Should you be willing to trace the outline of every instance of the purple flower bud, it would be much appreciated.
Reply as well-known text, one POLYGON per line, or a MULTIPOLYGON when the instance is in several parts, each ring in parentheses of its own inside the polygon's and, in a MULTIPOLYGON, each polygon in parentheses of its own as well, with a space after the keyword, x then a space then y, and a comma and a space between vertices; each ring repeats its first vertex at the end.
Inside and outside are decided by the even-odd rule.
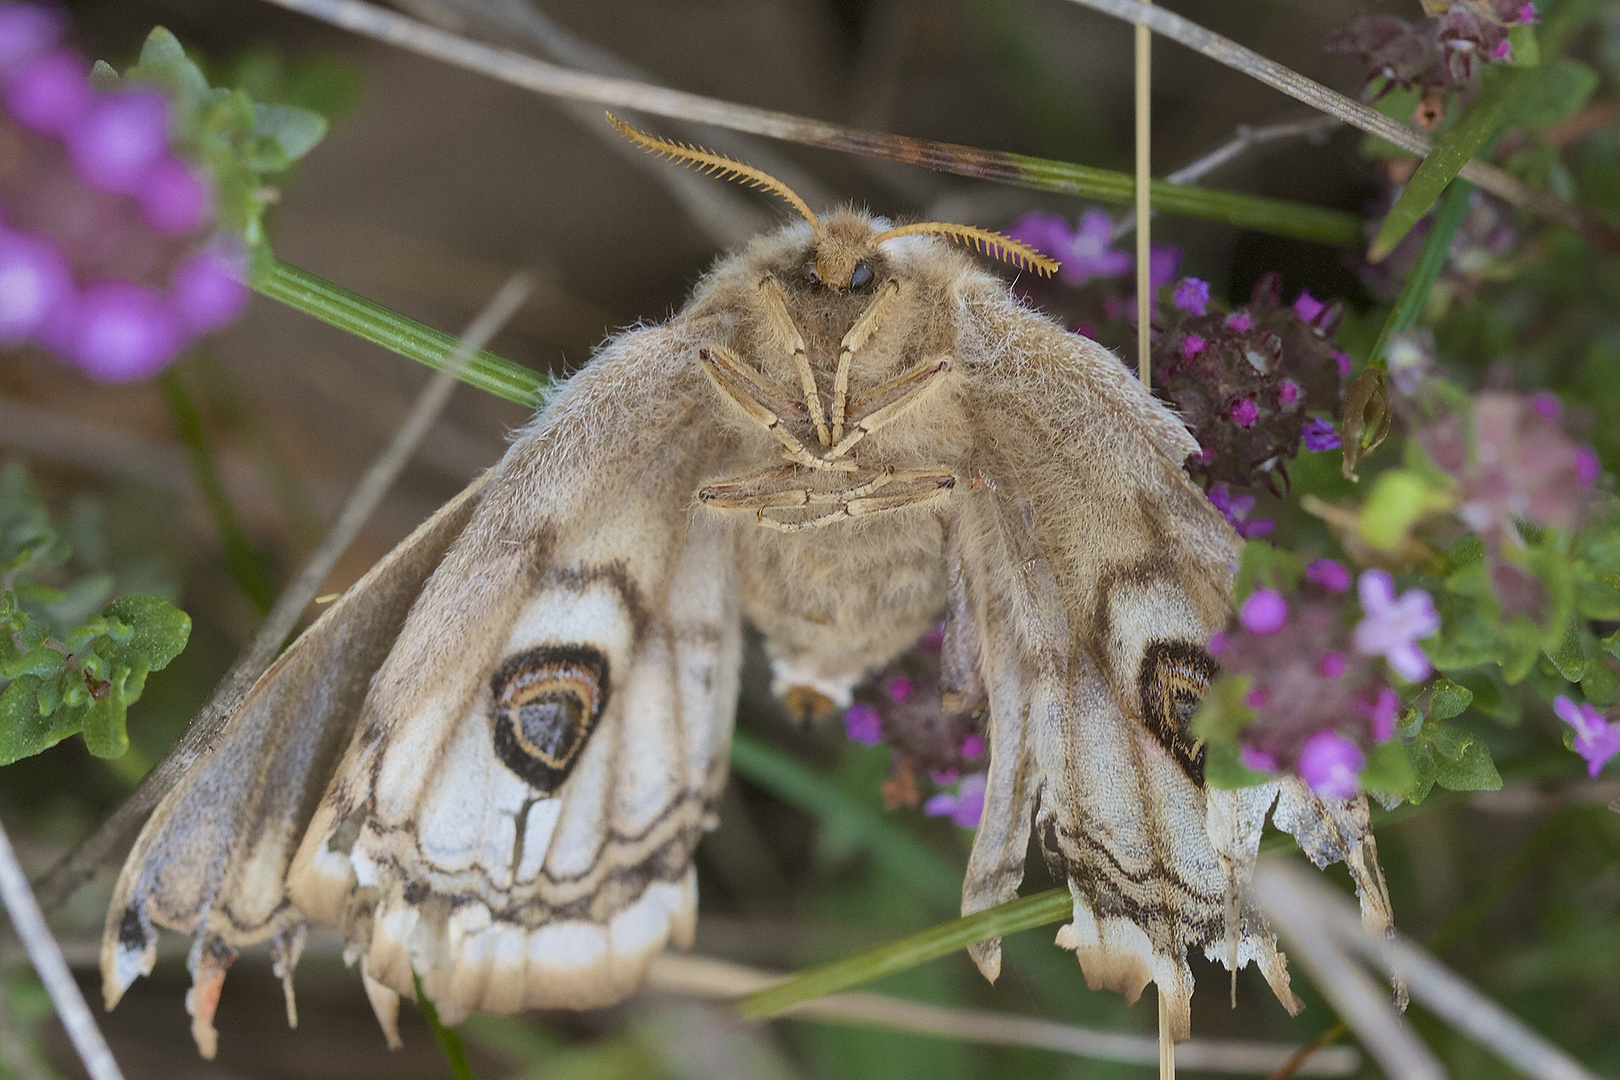
POLYGON ((1584 703, 1577 705, 1567 697, 1560 695, 1553 701, 1556 714, 1575 730, 1574 748, 1587 762, 1589 777, 1597 777, 1606 763, 1620 753, 1620 725, 1609 722, 1590 704, 1584 703))
POLYGON ((91 186, 111 193, 133 195, 138 191, 146 173, 166 154, 168 111, 167 100, 157 91, 145 88, 135 88, 112 94, 100 96, 83 122, 68 138, 69 152, 79 176, 91 186))
POLYGON ((1531 396, 1530 403, 1531 407, 1536 414, 1548 421, 1556 422, 1562 414, 1562 405, 1559 399, 1551 393, 1546 391, 1540 391, 1531 396))
POLYGON ((1323 678, 1336 679, 1343 675, 1347 667, 1347 661, 1342 654, 1335 652, 1328 652, 1320 659, 1318 671, 1323 678))
POLYGON ((983 756, 985 749, 985 743, 983 737, 975 733, 965 737, 961 745, 961 754, 964 759, 971 760, 976 760, 983 756))
POLYGON ((1239 762, 1245 767, 1252 770, 1262 772, 1275 772, 1278 768, 1278 763, 1275 757, 1269 752, 1244 743, 1239 749, 1239 762))
POLYGON ((63 15, 55 8, 37 4, 0 4, 0 76, 4 76, 21 65, 54 47, 59 39, 63 26, 63 15))
POLYGON ((1320 316, 1325 309, 1326 305, 1307 290, 1301 292, 1293 304, 1293 310, 1300 319, 1307 323, 1312 323, 1320 316))
POLYGON ((883 740, 881 717, 871 706, 861 702, 854 702, 846 712, 844 718, 845 733, 848 739, 863 745, 872 746, 880 744, 883 740))
POLYGON ((1351 357, 1346 353, 1341 350, 1335 349, 1331 354, 1336 363, 1340 377, 1343 378, 1348 377, 1353 366, 1351 357))
POLYGON ((1343 444, 1332 423, 1317 416, 1306 421, 1302 427, 1303 444, 1308 451, 1321 452, 1338 448, 1343 444))
POLYGON ((1248 429, 1258 420, 1258 407, 1252 399, 1242 399, 1233 405, 1230 414, 1232 421, 1241 428, 1248 429))
POLYGON ((191 257, 175 271, 170 297, 170 305, 185 331, 194 336, 218 330, 235 319, 243 309, 248 299, 248 290, 240 279, 231 259, 216 251, 206 250, 191 257))
POLYGON ((1244 629, 1257 636, 1268 636, 1279 631, 1286 625, 1289 613, 1286 599, 1278 592, 1271 589, 1262 588, 1254 591, 1242 604, 1239 613, 1239 620, 1244 629))
POLYGON ((1372 724, 1372 732, 1375 742, 1382 744, 1394 736, 1400 704, 1399 697, 1392 688, 1382 687, 1367 712, 1372 724))
POLYGON ((1304 572, 1307 580, 1337 594, 1348 590, 1352 581, 1351 572, 1342 564, 1330 558, 1318 558, 1307 565, 1304 572))
POLYGON ((177 355, 182 341, 180 325, 159 292, 148 286, 122 281, 106 281, 93 284, 85 290, 75 310, 71 358, 91 377, 101 381, 122 382, 149 376, 177 355))
POLYGON ((1245 695, 1244 703, 1252 709, 1261 709, 1265 707, 1269 699, 1269 691, 1264 686, 1256 686, 1245 695))
POLYGON ((1181 347, 1181 355, 1185 358, 1190 359, 1200 354, 1208 346, 1205 338, 1196 334, 1189 334, 1184 340, 1181 347))
POLYGON ((1601 474, 1601 466, 1597 454, 1589 447, 1582 446, 1577 448, 1575 452, 1575 465, 1578 482, 1582 488, 1587 488, 1593 485, 1601 474))
POLYGON ((1314 793, 1323 798, 1348 799, 1358 791, 1360 775, 1366 764, 1365 756, 1356 744, 1335 731, 1324 729, 1308 737, 1301 746, 1296 764, 1297 771, 1314 793))
POLYGON ((49 53, 22 66, 7 82, 4 89, 5 107, 13 119, 25 128, 41 135, 63 136, 80 124, 91 109, 94 96, 81 60, 66 50, 49 53))
POLYGON ((1513 48, 1510 39, 1503 38, 1496 45, 1489 54, 1491 59, 1497 61, 1511 61, 1513 54, 1513 48))
POLYGON ((1210 298, 1210 288, 1207 282, 1195 277, 1185 277, 1177 284, 1173 296, 1173 304, 1177 309, 1195 316, 1205 316, 1210 298))
POLYGON ((1150 245, 1149 254, 1149 287, 1154 292, 1174 279, 1182 258, 1182 249, 1176 245, 1150 245))
POLYGON ((1278 390, 1279 403, 1283 406, 1290 406, 1294 404, 1300 399, 1302 392, 1300 385, 1289 379, 1283 379, 1280 384, 1278 390))
POLYGON ((49 317, 71 299, 74 287, 67 260, 55 245, 42 238, 0 229, 0 344, 14 345, 38 333, 49 317))
POLYGON ((1227 328, 1239 333, 1245 333, 1253 329, 1253 320, 1251 315, 1244 311, 1237 311, 1228 316, 1224 323, 1227 328))
POLYGON ((1228 644, 1228 639, 1225 631, 1217 631, 1209 640, 1207 647, 1207 651, 1213 656, 1219 657, 1225 652, 1228 644))
POLYGON ((136 195, 145 222, 158 232, 173 235, 185 234, 197 229, 205 223, 210 215, 212 196, 211 186, 184 163, 169 155, 165 154, 142 175, 136 195))
POLYGON ((885 688, 889 697, 897 703, 904 702, 911 694, 913 687, 911 680, 903 676, 899 676, 890 680, 885 688))
POLYGON ((1535 4, 1527 2, 1521 5, 1517 14, 1517 22, 1522 25, 1538 25, 1540 21, 1535 4))

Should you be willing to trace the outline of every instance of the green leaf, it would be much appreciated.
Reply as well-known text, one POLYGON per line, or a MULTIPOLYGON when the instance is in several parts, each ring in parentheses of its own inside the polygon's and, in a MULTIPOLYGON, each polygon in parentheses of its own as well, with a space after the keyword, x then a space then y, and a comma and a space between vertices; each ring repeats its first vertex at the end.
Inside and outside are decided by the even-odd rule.
POLYGON ((327 119, 314 111, 291 105, 255 103, 253 125, 249 134, 250 139, 269 139, 275 142, 286 159, 281 168, 301 158, 317 145, 328 131, 327 119))
POLYGON ((127 713, 129 705, 140 696, 145 680, 145 668, 132 669, 124 668, 113 673, 115 677, 109 680, 101 698, 94 700, 86 711, 82 721, 82 732, 87 749, 96 757, 109 759, 121 757, 128 750, 127 713))
POLYGON ((1425 725, 1423 734, 1429 738, 1435 751, 1436 780, 1441 786, 1453 791, 1498 790, 1502 785, 1502 780, 1484 743, 1466 730, 1443 724, 1425 725))
POLYGON ((1474 185, 1458 179, 1450 185, 1442 199, 1429 234, 1369 355, 1369 364, 1380 365, 1386 362, 1390 338, 1414 325, 1425 308, 1434 285, 1449 256, 1451 245, 1468 209, 1474 185))
POLYGON ((1620 620, 1620 574, 1609 572, 1592 572, 1579 565, 1576 570, 1577 581, 1574 597, 1577 610, 1585 618, 1609 621, 1620 620))
POLYGON ((1588 660, 1580 684, 1584 696, 1596 706, 1606 708, 1620 701, 1620 677, 1609 664, 1600 657, 1594 657, 1588 660))
POLYGON ((186 54, 178 39, 164 27, 158 26, 151 31, 143 44, 137 64, 128 71, 128 77, 156 82, 168 92, 181 114, 182 126, 189 127, 192 122, 192 115, 211 92, 208 82, 200 69, 186 54))
POLYGON ((183 650, 188 642, 192 624, 190 616, 158 597, 130 595, 114 601, 103 610, 103 615, 127 623, 133 631, 128 642, 120 650, 119 656, 127 663, 143 663, 151 670, 162 670, 183 650))
POLYGON ((1467 687, 1443 678, 1434 685, 1431 697, 1429 716, 1436 720, 1447 720, 1459 715, 1467 709, 1474 696, 1472 691, 1467 687))
POLYGON ((1583 108, 1597 88, 1600 80, 1598 74, 1586 64, 1562 56, 1552 58, 1530 70, 1520 69, 1503 74, 1515 83, 1500 120, 1504 128, 1542 129, 1568 120, 1583 108))
POLYGON ((13 679, 26 675, 45 677, 55 676, 61 673, 65 665, 65 656, 60 650, 41 645, 30 650, 0 668, 0 677, 13 679))
POLYGON ((1418 777, 1408 754, 1398 739, 1391 739, 1375 747, 1362 774, 1361 783, 1367 790, 1383 794, 1404 796, 1416 786, 1418 777))
POLYGON ((1201 701, 1189 725, 1195 738, 1202 739, 1212 746, 1235 744, 1238 734, 1254 720, 1255 712, 1245 701, 1253 681, 1248 675, 1226 674, 1219 676, 1201 701))
POLYGON ((15 680, 0 693, 0 765, 5 765, 41 752, 72 733, 71 729, 59 734, 52 714, 42 712, 39 706, 39 691, 44 682, 36 676, 26 675, 15 680))
POLYGON ((1206 747, 1205 764, 1205 779, 1209 787, 1219 789, 1237 789, 1272 782, 1277 777, 1251 769, 1241 763, 1239 746, 1235 743, 1211 743, 1206 747))
POLYGON ((1577 626, 1571 622, 1557 647, 1543 651, 1564 679, 1577 684, 1583 676, 1586 665, 1586 658, 1577 626))
POLYGON ((1288 550, 1257 540, 1248 540, 1245 544, 1234 589, 1234 603, 1241 603, 1257 588, 1263 587, 1287 593, 1294 589, 1303 575, 1305 563, 1300 556, 1288 550))
POLYGON ((1396 468, 1388 470, 1379 475, 1361 511, 1358 528, 1361 538, 1379 550, 1392 551, 1399 547, 1406 538, 1412 526, 1426 513, 1447 507, 1450 501, 1445 493, 1432 488, 1421 475, 1409 470, 1396 468))
POLYGON ((1367 253, 1369 262, 1379 262, 1408 234, 1427 213, 1462 168, 1498 129, 1506 104, 1506 87, 1494 93, 1487 91, 1473 103, 1455 124, 1436 138, 1432 150, 1419 166, 1384 219, 1367 253))
POLYGON ((1405 793, 1408 801, 1415 805, 1421 803, 1430 793, 1436 781, 1437 769, 1433 747, 1430 741, 1420 733, 1418 737, 1403 746, 1413 778, 1405 793))

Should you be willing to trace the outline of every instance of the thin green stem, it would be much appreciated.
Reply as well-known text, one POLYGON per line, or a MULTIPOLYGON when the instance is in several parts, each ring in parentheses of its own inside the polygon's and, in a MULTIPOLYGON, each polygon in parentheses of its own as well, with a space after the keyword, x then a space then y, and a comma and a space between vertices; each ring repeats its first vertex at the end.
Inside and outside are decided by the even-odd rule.
POLYGON ((435 1006, 425 993, 419 975, 413 970, 412 974, 415 991, 415 1004, 427 1021, 454 1080, 476 1080, 466 1056, 465 1048, 458 1034, 442 1023, 435 1006))
POLYGON ((755 1019, 776 1016, 800 1002, 838 992, 917 966, 980 942, 1071 918, 1073 914, 1073 899, 1068 889, 1053 889, 1028 897, 1022 897, 976 914, 952 920, 856 955, 811 968, 782 983, 744 998, 737 1005, 743 1016, 755 1019))
POLYGON ((1431 229, 1418 258, 1409 274, 1369 356, 1369 365, 1386 366, 1387 352, 1391 338, 1414 324, 1427 304, 1430 293, 1447 259, 1452 242, 1466 214, 1474 185, 1459 178, 1454 180, 1442 198, 1431 229))
MULTIPOLYGON (((440 370, 455 349, 456 337, 411 319, 322 278, 279 260, 271 260, 266 268, 256 273, 251 283, 256 291, 401 355, 440 370)), ((546 376, 481 349, 464 364, 458 377, 469 385, 530 408, 537 408, 552 381, 546 376)))
POLYGON ((164 371, 159 380, 186 451, 194 479, 215 520, 231 574, 259 615, 267 614, 274 600, 275 593, 268 574, 250 544, 231 503, 219 474, 201 414, 186 388, 176 368, 170 367, 164 371))
POLYGON ((738 733, 731 744, 732 770, 785 801, 848 833, 885 867, 906 880, 949 911, 960 904, 963 871, 916 839, 913 835, 855 799, 806 766, 766 744, 738 733))

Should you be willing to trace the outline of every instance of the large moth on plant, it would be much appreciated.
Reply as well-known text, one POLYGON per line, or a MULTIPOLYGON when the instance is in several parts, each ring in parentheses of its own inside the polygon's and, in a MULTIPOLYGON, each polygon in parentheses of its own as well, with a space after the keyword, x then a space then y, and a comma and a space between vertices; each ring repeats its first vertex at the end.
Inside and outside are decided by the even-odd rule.
MULTIPOLYGON (((947 689, 987 715, 990 766, 986 802, 964 883, 963 911, 978 912, 1015 896, 1032 835, 1075 906, 1057 941, 1077 953, 1088 983, 1136 995, 1156 981, 1177 1039, 1188 1034, 1192 948, 1237 969, 1253 960, 1290 1010, 1299 1007, 1271 932, 1245 893, 1267 812, 1318 860, 1348 862, 1370 927, 1387 929, 1390 913, 1363 800, 1323 801, 1292 780, 1236 791, 1208 790, 1188 719, 1216 668, 1204 644, 1227 620, 1239 538, 1181 467, 1198 445, 1110 352, 1027 308, 948 237, 1021 265, 1051 269, 1039 253, 979 228, 935 223, 900 225, 848 208, 823 217, 757 169, 619 126, 646 149, 773 191, 803 216, 718 262, 674 319, 621 333, 561 387, 497 466, 417 530, 333 605, 256 684, 217 747, 159 805, 126 863, 107 917, 102 963, 108 1007, 153 963, 157 925, 195 932, 189 1007, 205 1055, 226 968, 242 948, 267 940, 287 989, 309 921, 340 926, 389 1041, 415 974, 448 1023, 471 1012, 607 1005, 635 991, 654 952, 692 939, 696 899, 692 856, 726 778, 745 617, 763 633, 778 693, 801 711, 848 703, 852 687, 945 617, 947 689)), ((988 978, 1000 971, 997 942, 971 950, 988 978)))

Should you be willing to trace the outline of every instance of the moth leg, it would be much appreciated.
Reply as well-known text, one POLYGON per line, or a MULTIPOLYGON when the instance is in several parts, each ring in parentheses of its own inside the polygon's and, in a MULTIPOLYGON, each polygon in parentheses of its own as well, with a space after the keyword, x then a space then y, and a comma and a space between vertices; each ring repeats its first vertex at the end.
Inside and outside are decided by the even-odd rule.
POLYGON ((773 276, 767 276, 761 280, 759 288, 769 326, 780 347, 791 354, 800 377, 810 418, 821 445, 826 448, 834 442, 826 424, 818 385, 808 359, 806 344, 787 307, 780 282, 773 276))
POLYGON ((826 455, 828 460, 838 460, 863 438, 889 424, 920 403, 941 384, 951 365, 948 357, 923 363, 863 396, 863 401, 876 402, 881 401, 898 391, 897 396, 862 416, 826 455))
POLYGON ((880 290, 842 339, 835 375, 833 394, 831 443, 842 441, 847 407, 850 370, 853 354, 861 348, 872 335, 878 322, 899 291, 899 281, 891 278, 880 290))
POLYGON ((813 454, 786 428, 784 412, 802 411, 804 407, 788 398, 785 391, 745 366, 723 346, 711 344, 698 349, 703 369, 717 390, 739 407, 748 416, 775 436, 789 459, 812 468, 850 471, 854 464, 825 460, 813 454))
POLYGON ((803 532, 827 526, 839 521, 928 504, 946 498, 955 487, 957 477, 947 472, 929 472, 918 470, 909 475, 881 477, 866 485, 832 494, 837 500, 833 508, 821 514, 798 520, 784 520, 771 516, 773 511, 780 512, 788 507, 764 507, 759 510, 758 522, 762 526, 785 533, 803 532), (856 496, 857 492, 876 488, 901 479, 911 483, 923 483, 927 485, 923 490, 893 494, 856 496))

